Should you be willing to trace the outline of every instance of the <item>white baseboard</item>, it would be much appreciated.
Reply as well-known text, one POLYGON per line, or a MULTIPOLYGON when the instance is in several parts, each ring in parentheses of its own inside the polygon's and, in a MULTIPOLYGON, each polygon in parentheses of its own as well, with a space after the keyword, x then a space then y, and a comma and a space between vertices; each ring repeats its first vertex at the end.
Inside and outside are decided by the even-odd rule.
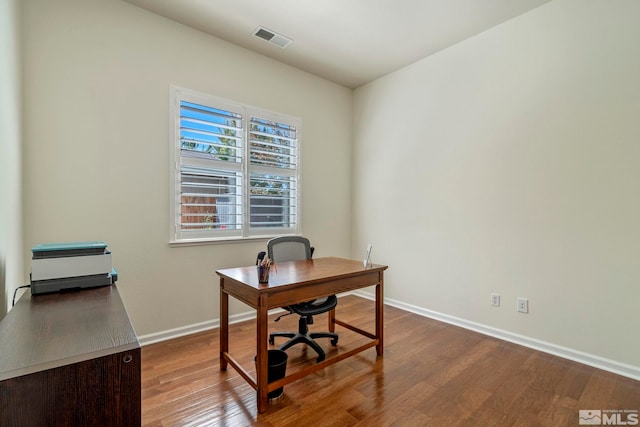
MULTIPOLYGON (((413 313, 467 329, 500 339, 557 356, 640 381, 640 367, 633 366, 587 353, 499 329, 409 304, 394 299, 384 298, 384 304, 391 306, 413 313)), ((142 346, 220 327, 220 322, 218 318, 210 321, 203 322, 182 327, 145 335, 139 337, 139 341, 142 346)), ((254 310, 230 316, 230 324, 242 322, 248 320, 255 319, 256 315, 254 310)), ((350 293, 371 300, 375 299, 374 295, 361 291, 353 291, 350 293)), ((283 311, 282 309, 276 309, 269 312, 271 314, 283 311)))
MULTIPOLYGON (((453 316, 448 315, 388 298, 384 298, 385 304, 410 312, 487 335, 506 341, 544 352, 593 367, 637 380, 640 380, 640 367, 633 366, 580 351, 495 328, 453 316)), ((353 294, 367 299, 374 300, 374 296, 366 292, 354 291, 353 294)))
POLYGON ((141 346, 152 344, 200 332, 212 329, 219 327, 219 319, 203 322, 186 326, 163 331, 144 335, 138 337, 141 346))
MULTIPOLYGON (((155 333, 143 335, 138 337, 139 342, 143 346, 159 342, 184 336, 221 327, 220 326, 220 319, 213 319, 213 320, 185 326, 155 333)), ((252 310, 249 311, 229 316, 229 323, 231 324, 238 323, 256 318, 256 312, 252 310)), ((285 310, 280 309, 269 310, 269 314, 272 314, 284 311, 285 310)))

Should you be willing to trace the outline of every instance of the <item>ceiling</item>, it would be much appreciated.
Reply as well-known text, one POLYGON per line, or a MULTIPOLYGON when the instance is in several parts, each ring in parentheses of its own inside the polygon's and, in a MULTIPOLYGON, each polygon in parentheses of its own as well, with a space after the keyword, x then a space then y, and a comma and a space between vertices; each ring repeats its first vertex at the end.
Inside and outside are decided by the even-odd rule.
POLYGON ((551 0, 123 0, 132 4, 271 58, 350 88, 355 88, 448 47, 546 3, 551 0), (259 25, 294 41, 285 48, 281 48, 253 35, 259 25))

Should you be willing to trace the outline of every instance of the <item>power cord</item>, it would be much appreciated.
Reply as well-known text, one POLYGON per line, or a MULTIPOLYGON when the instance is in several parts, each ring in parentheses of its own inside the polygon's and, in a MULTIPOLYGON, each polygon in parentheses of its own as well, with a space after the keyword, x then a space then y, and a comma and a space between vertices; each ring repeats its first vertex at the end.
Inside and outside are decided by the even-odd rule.
POLYGON ((12 306, 15 306, 15 301, 17 293, 18 290, 24 288, 29 288, 32 286, 30 285, 26 285, 18 287, 14 290, 14 292, 12 304, 12 306))

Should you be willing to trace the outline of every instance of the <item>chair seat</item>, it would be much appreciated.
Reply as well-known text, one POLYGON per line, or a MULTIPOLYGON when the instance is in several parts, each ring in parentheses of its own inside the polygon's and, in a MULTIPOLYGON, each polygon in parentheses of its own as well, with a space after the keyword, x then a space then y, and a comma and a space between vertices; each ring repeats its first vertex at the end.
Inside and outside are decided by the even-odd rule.
POLYGON ((311 316, 323 313, 328 311, 336 307, 337 303, 337 297, 334 295, 332 295, 327 297, 289 306, 285 308, 301 316, 311 316))

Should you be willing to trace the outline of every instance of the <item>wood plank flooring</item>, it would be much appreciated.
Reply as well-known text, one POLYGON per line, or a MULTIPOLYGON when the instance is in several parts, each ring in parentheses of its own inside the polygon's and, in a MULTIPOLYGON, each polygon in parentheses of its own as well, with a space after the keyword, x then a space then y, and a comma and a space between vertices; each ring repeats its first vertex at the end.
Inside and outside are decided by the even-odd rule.
MULTIPOLYGON (((579 426, 579 410, 640 410, 640 382, 496 339, 390 307, 385 307, 385 354, 378 359, 373 348, 286 386, 282 396, 272 401, 266 414, 257 414, 255 391, 230 367, 225 373, 219 370, 218 329, 142 347, 142 417, 144 426, 275 426, 279 427, 328 426, 579 426)), ((230 351, 246 369, 252 368, 255 351, 255 321, 230 325, 230 351)), ((347 296, 339 299, 337 317, 364 329, 373 331, 373 302, 356 296, 347 296)), ((350 331, 337 327, 340 338, 337 348, 332 347, 326 338, 318 341, 330 357, 355 347, 363 339, 350 331)), ((315 353, 302 344, 289 349, 288 373, 307 363, 314 363, 315 353)), ((270 330, 297 330, 297 317, 292 315, 269 324, 270 330)), ((326 330, 326 316, 317 316, 311 330, 326 330)))

